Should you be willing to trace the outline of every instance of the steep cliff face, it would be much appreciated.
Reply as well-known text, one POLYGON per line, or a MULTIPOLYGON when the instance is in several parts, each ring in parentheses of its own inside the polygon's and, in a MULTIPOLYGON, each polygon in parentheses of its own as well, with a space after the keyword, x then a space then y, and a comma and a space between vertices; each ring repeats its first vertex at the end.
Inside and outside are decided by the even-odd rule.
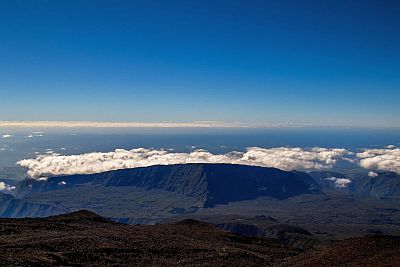
POLYGON ((18 184, 15 193, 17 197, 25 197, 34 194, 49 191, 77 187, 75 186, 93 185, 114 186, 118 187, 125 186, 134 186, 149 189, 161 189, 167 191, 179 193, 186 196, 204 196, 207 192, 207 181, 204 175, 203 165, 199 164, 182 164, 180 165, 155 166, 139 168, 118 170, 94 174, 73 175, 50 177, 45 180, 26 179, 18 184))
POLYGON ((306 173, 310 176, 323 188, 325 189, 329 189, 337 191, 344 193, 349 193, 350 191, 350 186, 352 182, 352 178, 351 180, 347 175, 337 172, 329 171, 314 171, 306 173), (344 181, 346 182, 344 183, 340 184, 340 180, 344 181), (348 183, 346 183, 347 180, 348 183))
POLYGON ((346 194, 350 194, 360 198, 375 198, 398 199, 400 198, 400 175, 394 172, 370 172, 370 174, 362 173, 358 173, 349 175, 345 175, 340 173, 328 171, 315 171, 307 173, 323 188, 329 188, 346 194), (344 179, 348 179, 348 183, 344 184, 341 186, 336 183, 336 179, 344 179))
POLYGON ((206 176, 208 183, 208 195, 204 206, 213 206, 219 204, 226 204, 230 202, 253 199, 262 196, 266 196, 281 199, 285 199, 295 195, 317 193, 319 192, 319 186, 313 179, 306 174, 301 172, 288 172, 273 168, 267 168, 251 166, 216 164, 204 166, 206 176))
POLYGON ((22 182, 17 186, 16 195, 22 197, 37 193, 66 188, 72 188, 76 186, 93 185, 101 185, 107 187, 113 187, 134 186, 147 189, 158 189, 177 193, 184 196, 193 198, 197 201, 204 203, 204 207, 211 207, 219 204, 256 198, 262 196, 267 196, 282 199, 301 194, 319 193, 319 186, 310 176, 301 172, 287 172, 273 168, 228 164, 179 164, 175 165, 166 165, 111 171, 97 174, 50 177, 44 181, 36 181, 32 179, 28 179, 22 182))
POLYGON ((23 198, 33 194, 55 190, 74 187, 78 185, 90 184, 94 178, 90 175, 72 175, 70 176, 64 176, 50 177, 46 179, 36 180, 37 179, 27 178, 16 184, 16 188, 13 193, 17 198, 23 198), (68 183, 64 180, 68 177, 68 183))
POLYGON ((51 205, 31 203, 23 199, 17 199, 10 195, 6 194, 0 194, 0 217, 7 218, 12 218, 35 217, 44 217, 52 215, 59 214, 67 212, 67 211, 51 205))
POLYGON ((366 175, 362 177, 353 180, 353 181, 349 188, 351 192, 355 195, 359 197, 364 197, 387 198, 393 198, 395 199, 400 198, 400 175, 396 173, 392 172, 379 172, 374 176, 370 176, 366 175))
POLYGON ((185 196, 189 196, 194 198, 199 201, 206 201, 209 187, 206 171, 203 164, 181 164, 175 165, 155 166, 140 168, 121 170, 99 174, 95 175, 94 184, 101 184, 105 186, 135 186, 148 189, 159 189, 171 192, 175 192, 185 196))

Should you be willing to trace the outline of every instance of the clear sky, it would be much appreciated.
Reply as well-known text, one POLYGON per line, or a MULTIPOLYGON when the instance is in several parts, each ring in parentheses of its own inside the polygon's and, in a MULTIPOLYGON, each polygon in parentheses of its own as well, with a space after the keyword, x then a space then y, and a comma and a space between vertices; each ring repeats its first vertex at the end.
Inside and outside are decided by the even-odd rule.
POLYGON ((182 1, 140 1, 38 0, 34 1, 0 0, 0 120, 56 120, 60 121, 81 120, 101 121, 178 122, 205 120, 307 124, 370 126, 400 126, 400 1, 296 1, 182 1))

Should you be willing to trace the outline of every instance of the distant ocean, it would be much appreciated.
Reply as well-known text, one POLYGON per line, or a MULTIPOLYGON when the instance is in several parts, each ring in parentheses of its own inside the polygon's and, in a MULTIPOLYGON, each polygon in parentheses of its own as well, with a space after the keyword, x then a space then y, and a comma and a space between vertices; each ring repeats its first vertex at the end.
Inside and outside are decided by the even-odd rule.
POLYGON ((394 129, 336 128, 294 128, 260 129, 195 129, 175 130, 171 129, 157 130, 136 130, 122 129, 118 130, 102 129, 71 130, 39 130, 43 133, 32 134, 33 129, 13 131, 9 129, 0 129, 2 134, 6 133, 13 136, 9 138, 0 138, 0 167, 14 167, 17 160, 35 157, 39 154, 49 153, 53 152, 68 155, 98 151, 103 152, 113 151, 117 148, 130 149, 139 147, 161 149, 169 149, 178 152, 187 152, 196 149, 204 149, 213 153, 224 153, 232 151, 242 151, 249 147, 255 146, 260 147, 278 147, 282 146, 303 147, 309 147, 346 148, 354 151, 363 148, 380 148, 390 145, 400 145, 400 129, 394 129))

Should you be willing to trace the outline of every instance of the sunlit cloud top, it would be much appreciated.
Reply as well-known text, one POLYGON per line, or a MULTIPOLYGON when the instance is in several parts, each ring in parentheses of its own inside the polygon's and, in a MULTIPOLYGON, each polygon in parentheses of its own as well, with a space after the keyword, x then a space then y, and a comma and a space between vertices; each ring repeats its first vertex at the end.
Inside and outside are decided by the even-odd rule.
POLYGON ((242 152, 234 151, 223 154, 214 154, 204 150, 195 150, 189 153, 177 153, 164 150, 160 150, 140 148, 130 150, 120 149, 106 153, 96 152, 77 155, 61 155, 49 151, 44 155, 40 155, 35 158, 22 160, 18 162, 19 165, 28 169, 28 175, 34 178, 38 178, 43 176, 98 173, 112 170, 159 165, 181 164, 192 163, 217 163, 238 164, 268 167, 273 167, 285 170, 296 170, 325 169, 330 168, 336 164, 337 160, 344 159, 353 153, 345 149, 340 149, 336 148, 332 149, 318 147, 307 149, 293 147, 262 148, 257 147, 249 147, 246 151, 242 152))

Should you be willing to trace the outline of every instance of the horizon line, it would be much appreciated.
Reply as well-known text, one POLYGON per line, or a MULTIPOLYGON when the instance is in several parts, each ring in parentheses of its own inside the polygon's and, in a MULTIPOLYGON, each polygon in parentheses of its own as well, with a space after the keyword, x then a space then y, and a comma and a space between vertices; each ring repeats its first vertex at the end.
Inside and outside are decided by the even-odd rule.
POLYGON ((36 121, 0 121, 0 127, 14 127, 29 128, 33 127, 54 128, 245 128, 252 129, 275 128, 305 128, 309 127, 342 128, 400 128, 400 126, 360 126, 338 125, 321 125, 309 123, 310 124, 280 123, 252 122, 239 122, 211 121, 176 122, 135 122, 87 121, 54 121, 50 120, 36 121))

